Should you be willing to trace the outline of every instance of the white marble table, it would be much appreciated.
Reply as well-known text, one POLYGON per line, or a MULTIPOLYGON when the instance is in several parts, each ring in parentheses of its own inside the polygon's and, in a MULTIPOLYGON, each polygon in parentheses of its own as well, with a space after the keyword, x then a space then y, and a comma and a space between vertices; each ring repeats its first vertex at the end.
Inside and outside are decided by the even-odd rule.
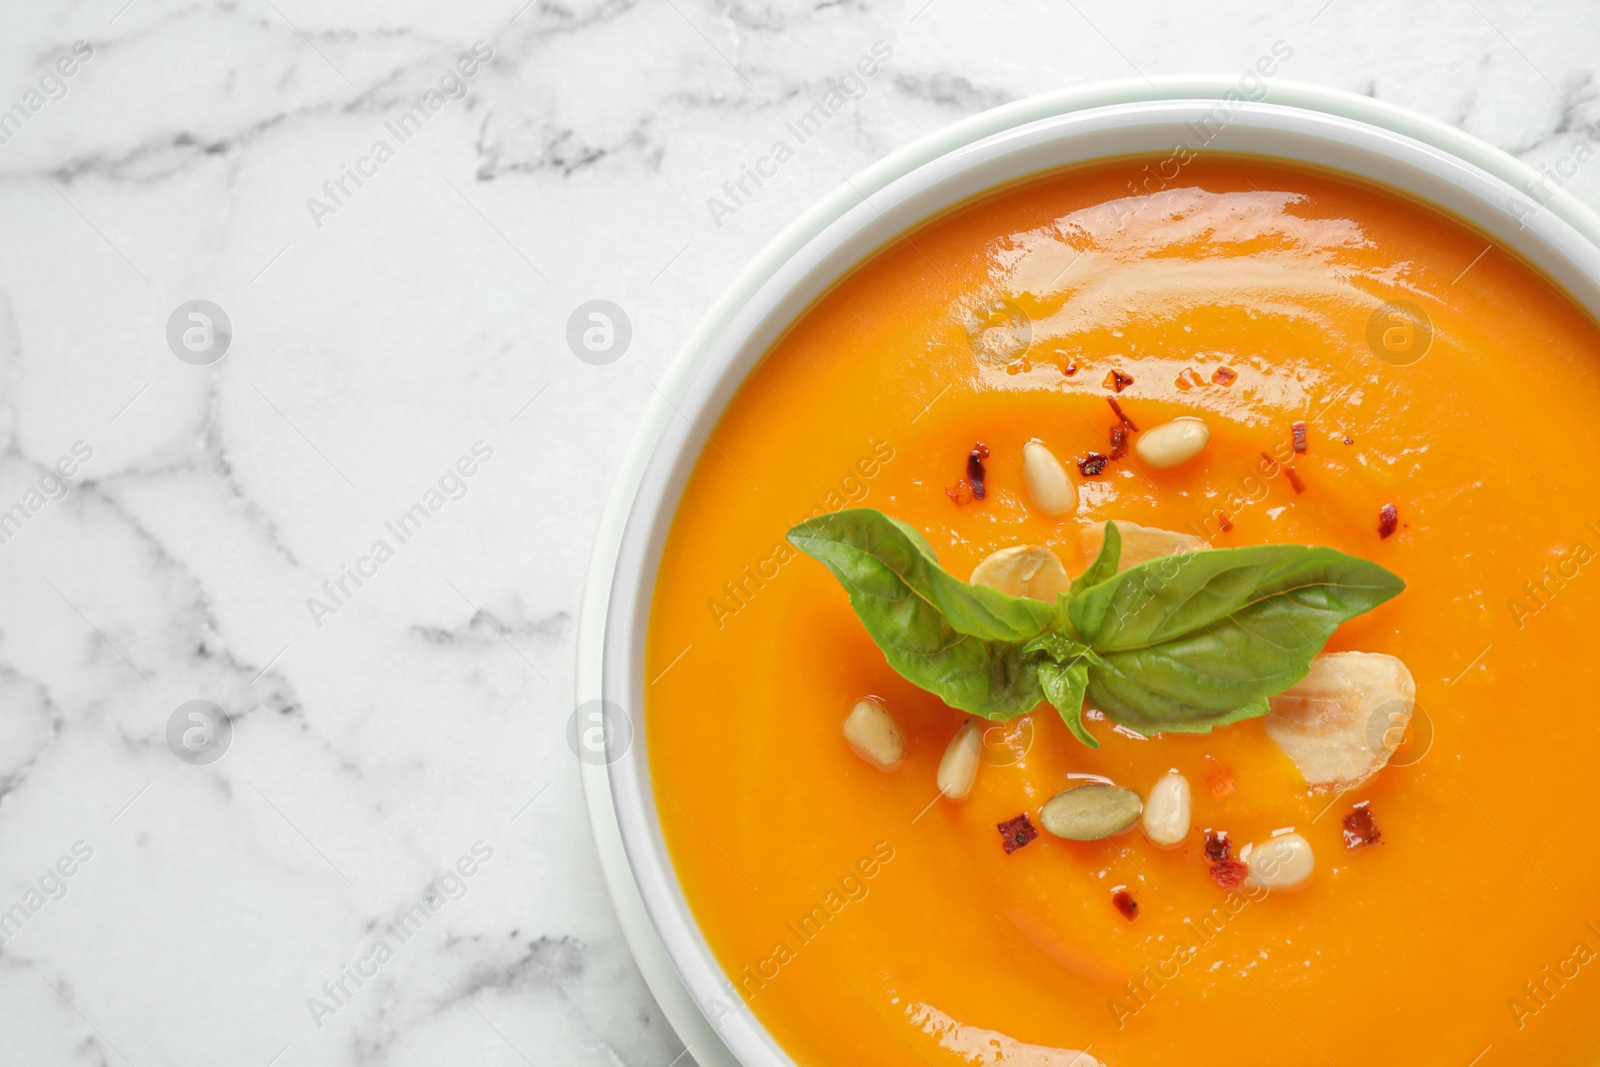
POLYGON ((679 342, 733 272, 805 205, 881 154, 954 119, 1023 95, 1100 78, 1242 71, 1278 41, 1292 52, 1281 76, 1364 91, 1458 125, 1562 177, 1579 196, 1600 205, 1600 168, 1574 164, 1600 134, 1600 13, 1572 0, 1531 9, 1491 0, 1386 5, 1362 0, 1280 4, 863 2, 484 0, 11 1, 0 21, 0 932, 0 1062, 39 1066, 584 1064, 667 1067, 682 1050, 633 969, 600 881, 569 747, 574 611, 603 492, 631 427, 679 342), (571 313, 594 298, 615 302, 632 322, 631 344, 607 364, 580 361, 565 340, 571 313), (848 98, 801 143, 789 126, 840 85, 848 98), (227 711, 233 734, 225 740, 180 706, 202 699, 227 711), (874 76, 843 80, 877 46, 874 76))

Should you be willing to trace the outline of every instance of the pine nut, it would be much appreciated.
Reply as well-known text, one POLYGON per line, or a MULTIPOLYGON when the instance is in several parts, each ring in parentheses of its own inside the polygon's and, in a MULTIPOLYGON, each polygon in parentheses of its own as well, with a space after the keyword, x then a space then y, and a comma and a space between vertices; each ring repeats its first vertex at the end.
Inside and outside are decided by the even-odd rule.
POLYGON ((1192 810, 1190 785, 1183 775, 1174 771, 1167 774, 1152 787, 1145 801, 1143 817, 1143 828, 1146 835, 1154 844, 1166 848, 1172 848, 1183 843, 1189 837, 1192 810))
POLYGON ((946 797, 955 801, 964 800, 969 794, 975 779, 982 742, 982 734, 977 722, 968 719, 958 730, 948 745, 938 768, 937 781, 940 792, 946 797))
POLYGON ((1135 445, 1135 452, 1149 465, 1160 468, 1171 468, 1192 460, 1203 451, 1209 441, 1210 429, 1205 422, 1197 418, 1185 416, 1150 429, 1139 436, 1135 445))
POLYGON ((1023 449, 1025 486, 1035 506, 1049 515, 1061 515, 1073 511, 1077 504, 1077 493, 1064 467, 1045 445, 1035 439, 1026 443, 1023 449))
POLYGON ((865 698, 856 702, 843 725, 844 735, 852 747, 862 758, 884 770, 894 770, 905 755, 906 746, 903 735, 894 719, 877 700, 865 698))
POLYGON ((1288 889, 1304 885, 1311 877, 1314 870, 1314 854, 1308 841, 1297 833, 1289 832, 1273 838, 1240 855, 1249 866, 1248 882, 1268 889, 1288 889))
POLYGON ((988 587, 1011 596, 1028 597, 1053 603, 1058 594, 1067 592, 1070 587, 1069 576, 1057 557, 1046 547, 1030 545, 1018 545, 1002 549, 985 558, 973 571, 969 582, 988 587))

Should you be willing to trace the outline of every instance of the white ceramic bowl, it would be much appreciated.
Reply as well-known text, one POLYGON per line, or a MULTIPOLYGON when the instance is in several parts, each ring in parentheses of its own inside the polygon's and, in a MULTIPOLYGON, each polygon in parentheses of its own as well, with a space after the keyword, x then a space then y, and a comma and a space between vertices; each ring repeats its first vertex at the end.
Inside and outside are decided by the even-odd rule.
POLYGON ((580 623, 577 701, 608 700, 631 715, 633 743, 608 765, 584 765, 585 792, 607 880, 636 959, 671 1022, 701 1065, 788 1067, 794 1063, 739 1001, 701 935, 672 870, 653 801, 645 743, 643 654, 655 569, 681 491, 704 443, 695 426, 709 429, 752 367, 793 319, 830 285, 871 252, 953 204, 1021 177, 1070 164, 1133 154, 1170 154, 1176 145, 1308 164, 1378 182, 1454 214, 1536 265, 1600 320, 1600 221, 1563 192, 1531 184, 1540 177, 1512 159, 1460 132, 1357 96, 1307 86, 1274 84, 1260 100, 1242 100, 1237 84, 1219 80, 1110 85, 1031 99, 974 117, 913 145, 854 178, 780 235, 713 309, 682 352, 625 460, 597 538, 580 623))

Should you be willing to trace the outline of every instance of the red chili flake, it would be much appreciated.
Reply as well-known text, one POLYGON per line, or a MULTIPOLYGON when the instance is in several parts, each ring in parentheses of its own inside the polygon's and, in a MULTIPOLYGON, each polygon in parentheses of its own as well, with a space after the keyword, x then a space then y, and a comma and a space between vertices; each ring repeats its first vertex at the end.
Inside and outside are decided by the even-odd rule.
POLYGON ((1109 435, 1110 443, 1109 459, 1116 460, 1125 457, 1128 451, 1128 427, 1124 424, 1118 424, 1111 427, 1109 435))
POLYGON ((1134 432, 1139 432, 1139 428, 1127 415, 1117 400, 1113 397, 1106 397, 1107 402, 1118 419, 1120 424, 1124 425, 1130 430, 1134 432))
POLYGON ((957 506, 964 506, 974 499, 973 487, 966 479, 961 479, 956 484, 945 489, 946 496, 957 506))
POLYGON ((1214 801, 1220 801, 1231 795, 1236 790, 1232 769, 1209 755, 1205 759, 1207 786, 1214 801))
POLYGON ((1263 471, 1270 476, 1275 475, 1278 465, 1277 461, 1268 451, 1262 450, 1261 455, 1264 462, 1263 471))
POLYGON ((1285 467, 1285 472, 1292 487, 1297 494, 1304 493, 1307 487, 1293 466, 1285 467))
POLYGON ((1374 819, 1370 809, 1370 802, 1364 801, 1355 805, 1352 811, 1343 817, 1343 831, 1345 847, 1350 851, 1356 851, 1381 842, 1382 834, 1374 819))
POLYGON ((1108 461, 1108 457, 1097 452, 1090 452, 1087 457, 1076 462, 1081 474, 1086 477, 1096 476, 1102 473, 1108 461))
POLYGON ((984 482, 985 476, 984 460, 989 457, 989 450, 982 442, 975 444, 968 457, 966 481, 970 483, 973 497, 979 500, 985 499, 986 491, 984 482))
POLYGON ((1135 382, 1133 377, 1118 370, 1110 370, 1103 381, 1103 388, 1113 389, 1119 393, 1135 382))
POLYGON ((1294 451, 1299 454, 1306 453, 1308 448, 1307 431, 1307 424, 1303 421, 1297 421, 1292 424, 1291 429, 1294 451))
POLYGON ((1381 506, 1379 516, 1379 531, 1380 539, 1386 539, 1396 531, 1398 524, 1398 511, 1396 506, 1392 503, 1381 506))
POLYGON ((1230 519, 1226 512, 1218 510, 1217 515, 1221 532, 1230 532, 1234 529, 1234 525, 1230 519))
POLYGON ((1224 858, 1213 863, 1210 870, 1211 875, 1216 883, 1223 889, 1233 889, 1244 882, 1249 873, 1249 866, 1242 861, 1234 858, 1224 858))
POLYGON ((1062 373, 1066 376, 1070 377, 1075 375, 1079 370, 1077 363, 1070 363, 1062 368, 1062 373))
POLYGON ((1227 831, 1218 831, 1207 828, 1205 832, 1204 854, 1207 860, 1214 863, 1231 857, 1231 838, 1227 831))
POLYGON ((1125 888, 1120 888, 1114 892, 1112 900, 1114 905, 1124 918, 1131 922, 1137 918, 1139 911, 1139 904, 1125 888))
POLYGON ((1025 846, 1038 836, 1038 830, 1032 826, 1026 812, 1006 822, 997 824, 997 828, 1001 834, 1004 850, 1008 855, 1025 846))
POLYGON ((1214 370, 1212 378, 1214 383, 1225 386, 1231 385, 1238 377, 1237 372, 1226 366, 1219 366, 1214 370))
POLYGON ((1345 435, 1342 440, 1345 445, 1353 445, 1354 441, 1352 437, 1345 435))

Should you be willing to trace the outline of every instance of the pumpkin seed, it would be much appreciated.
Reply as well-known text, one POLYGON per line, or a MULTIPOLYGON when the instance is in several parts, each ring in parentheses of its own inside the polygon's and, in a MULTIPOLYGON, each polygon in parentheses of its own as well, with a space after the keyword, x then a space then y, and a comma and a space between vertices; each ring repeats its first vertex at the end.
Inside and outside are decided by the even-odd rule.
POLYGON ((1050 834, 1070 840, 1086 841, 1099 840, 1125 832, 1138 822, 1143 809, 1143 803, 1138 794, 1130 789, 1106 784, 1092 784, 1067 790, 1050 799, 1040 811, 1041 824, 1050 834))

